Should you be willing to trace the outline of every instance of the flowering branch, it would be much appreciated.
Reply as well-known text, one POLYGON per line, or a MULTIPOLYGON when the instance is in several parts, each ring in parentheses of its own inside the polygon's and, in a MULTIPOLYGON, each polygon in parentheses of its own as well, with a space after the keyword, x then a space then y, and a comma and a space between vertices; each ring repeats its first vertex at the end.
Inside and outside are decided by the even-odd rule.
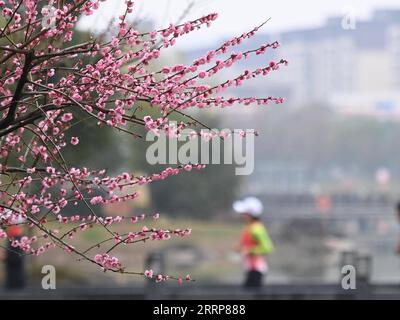
POLYGON ((133 11, 134 1, 125 0, 125 9, 116 26, 116 31, 71 46, 75 26, 80 16, 94 14, 103 0, 76 0, 54 6, 54 0, 0 0, 0 14, 7 20, 0 32, 0 175, 0 239, 10 242, 11 250, 20 249, 25 255, 39 255, 53 248, 58 248, 109 271, 148 277, 158 282, 170 279, 193 281, 190 276, 182 278, 155 274, 150 270, 139 272, 126 270, 117 257, 109 256, 112 252, 123 245, 155 240, 168 240, 172 236, 188 236, 191 229, 176 230, 149 228, 119 234, 114 227, 117 223, 135 222, 142 219, 137 217, 101 217, 92 209, 96 206, 136 200, 141 194, 130 191, 129 187, 146 185, 194 169, 204 169, 202 165, 193 164, 166 168, 157 174, 138 176, 125 172, 112 176, 103 169, 80 167, 65 160, 64 153, 79 148, 81 138, 71 134, 72 127, 81 125, 83 121, 91 120, 101 128, 108 128, 125 133, 136 139, 143 138, 136 131, 139 126, 151 131, 179 132, 168 121, 172 113, 178 113, 184 117, 178 128, 189 127, 199 123, 203 128, 208 126, 184 111, 188 108, 227 107, 235 104, 252 105, 265 105, 271 102, 278 104, 284 102, 282 97, 223 97, 218 94, 229 88, 243 85, 247 80, 261 75, 265 76, 287 64, 286 60, 272 61, 252 71, 248 70, 237 76, 210 87, 203 82, 244 59, 264 54, 269 50, 279 48, 279 42, 266 43, 257 48, 243 52, 229 52, 232 48, 253 37, 268 20, 248 32, 224 42, 186 66, 180 64, 158 68, 154 62, 160 59, 164 49, 175 45, 181 37, 201 28, 210 26, 218 15, 213 13, 194 20, 175 24, 153 31, 140 32, 126 19, 133 11), (81 232, 94 227, 106 229, 107 237, 83 250, 74 246, 72 240, 81 232), (77 206, 80 202, 86 208, 69 218, 63 213, 68 211, 67 205, 77 206), (28 236, 25 229, 17 238, 7 232, 13 227, 32 229, 34 236, 28 236), (146 104, 150 108, 138 112, 140 104, 146 104), (222 54, 227 54, 226 59, 217 59, 222 54), (102 252, 92 252, 107 245, 102 252))

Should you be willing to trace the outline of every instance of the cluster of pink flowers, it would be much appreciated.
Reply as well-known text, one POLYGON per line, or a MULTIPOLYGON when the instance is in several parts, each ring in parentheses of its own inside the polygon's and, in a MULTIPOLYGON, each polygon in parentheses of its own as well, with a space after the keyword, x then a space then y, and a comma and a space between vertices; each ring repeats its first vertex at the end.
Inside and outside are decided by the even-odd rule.
POLYGON ((110 269, 118 270, 122 268, 122 266, 118 259, 119 258, 109 256, 108 254, 98 254, 94 256, 94 261, 102 266, 103 270, 106 271, 110 269))
POLYGON ((153 278, 154 274, 153 270, 151 269, 149 270, 145 270, 144 275, 148 278, 153 278))
MULTIPOLYGON (((135 216, 129 217, 123 216, 119 216, 111 217, 113 216, 103 217, 98 217, 93 215, 85 216, 75 215, 67 217, 68 216, 63 216, 59 214, 56 219, 61 223, 65 224, 82 222, 83 223, 95 223, 99 224, 104 222, 105 224, 110 225, 114 223, 118 223, 128 219, 133 223, 137 223, 138 221, 142 221, 146 218, 147 214, 142 214, 135 216)), ((159 219, 160 215, 159 213, 155 213, 148 215, 155 220, 159 219)))
POLYGON ((276 104, 282 104, 284 101, 284 99, 280 97, 277 98, 275 97, 259 98, 252 97, 248 98, 220 98, 210 99, 205 103, 201 103, 196 106, 199 108, 207 108, 215 106, 219 106, 223 108, 226 107, 232 106, 236 104, 242 104, 246 106, 252 105, 255 104, 259 106, 270 104, 268 103, 273 102, 276 104))
POLYGON ((0 227, 0 239, 6 239, 8 237, 6 232, 2 229, 0 227))
POLYGON ((16 239, 11 241, 11 246, 15 248, 19 248, 26 252, 30 252, 31 248, 31 244, 37 241, 37 236, 34 236, 30 238, 26 236, 24 236, 19 240, 16 239))
POLYGON ((114 238, 116 244, 128 244, 133 243, 137 241, 145 241, 148 239, 153 240, 167 240, 171 239, 171 236, 174 235, 179 237, 183 237, 191 235, 192 230, 188 228, 186 229, 177 229, 173 230, 163 229, 157 229, 153 228, 149 229, 147 226, 143 226, 141 231, 135 232, 129 232, 124 239, 121 235, 116 235, 114 238))
POLYGON ((191 234, 191 229, 180 230, 180 229, 175 230, 171 231, 169 230, 165 230, 159 229, 161 230, 156 230, 151 232, 150 237, 151 240, 168 240, 171 238, 171 234, 173 234, 182 237, 187 236, 191 234))
MULTIPOLYGON (((177 280, 179 284, 181 284, 183 283, 183 279, 181 277, 177 278, 174 278, 167 275, 159 274, 155 275, 153 270, 151 269, 147 270, 145 270, 144 275, 146 277, 151 279, 155 279, 153 280, 158 283, 161 282, 167 281, 171 279, 177 280)), ((192 281, 190 274, 189 276, 188 274, 185 278, 186 281, 192 281)))
MULTIPOLYGON (((68 173, 62 173, 62 171, 50 166, 42 168, 32 167, 22 170, 30 174, 14 182, 20 186, 21 191, 10 196, 9 204, 17 202, 18 204, 15 208, 20 212, 37 215, 43 212, 43 210, 49 210, 58 216, 61 210, 70 203, 76 204, 84 199, 83 194, 76 190, 69 191, 61 186, 58 193, 45 192, 51 188, 63 185, 68 182, 72 181, 75 185, 84 187, 86 192, 90 195, 89 204, 94 205, 107 204, 126 201, 136 199, 140 194, 136 192, 120 196, 113 194, 114 190, 123 190, 129 186, 149 184, 154 181, 163 180, 172 175, 176 175, 183 171, 189 171, 194 168, 199 169, 203 169, 205 165, 188 164, 184 166, 179 166, 175 168, 169 167, 160 172, 147 176, 141 176, 137 177, 132 174, 123 173, 114 177, 110 177, 104 176, 104 170, 98 171, 90 171, 86 168, 79 169, 75 168, 71 168, 68 173), (40 196, 30 196, 28 191, 32 181, 36 180, 40 176, 41 190, 40 196), (101 188, 106 188, 109 194, 107 197, 97 194, 91 195, 101 188)), ((11 169, 6 166, 2 166, 0 171, 7 171, 11 169)), ((5 209, 0 206, 0 212, 5 209)), ((99 219, 100 223, 103 219, 99 219)))

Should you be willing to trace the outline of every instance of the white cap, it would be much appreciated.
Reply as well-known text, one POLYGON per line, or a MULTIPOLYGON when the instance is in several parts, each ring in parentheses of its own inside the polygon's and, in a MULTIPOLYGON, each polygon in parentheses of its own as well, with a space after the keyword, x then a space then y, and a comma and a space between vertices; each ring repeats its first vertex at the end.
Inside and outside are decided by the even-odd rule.
POLYGON ((248 197, 244 199, 243 200, 234 202, 233 204, 233 208, 237 213, 242 214, 246 213, 251 215, 254 217, 260 217, 263 212, 263 205, 260 200, 254 197, 248 197))

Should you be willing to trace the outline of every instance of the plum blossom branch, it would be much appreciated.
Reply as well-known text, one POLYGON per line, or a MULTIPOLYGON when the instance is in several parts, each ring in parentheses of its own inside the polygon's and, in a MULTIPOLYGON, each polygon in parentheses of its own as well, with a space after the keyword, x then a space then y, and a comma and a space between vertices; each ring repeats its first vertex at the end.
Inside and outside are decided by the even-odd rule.
POLYGON ((162 130, 179 134, 180 129, 198 124, 208 129, 207 124, 186 113, 187 108, 227 107, 234 105, 263 105, 284 103, 283 97, 241 97, 221 95, 226 89, 243 85, 251 78, 265 76, 288 63, 284 58, 248 71, 209 87, 206 82, 215 79, 218 73, 245 59, 279 48, 279 42, 273 42, 242 52, 231 51, 238 45, 251 39, 269 19, 249 31, 230 39, 186 65, 181 64, 157 66, 165 49, 174 46, 180 38, 201 28, 210 26, 218 16, 215 12, 193 20, 171 24, 163 28, 141 32, 127 18, 134 10, 134 1, 124 0, 125 10, 108 34, 73 44, 76 23, 81 15, 92 15, 104 1, 92 0, 60 1, 56 7, 53 0, 0 1, 0 14, 6 19, 0 35, 4 42, 0 47, 0 238, 10 243, 12 248, 20 248, 25 255, 39 255, 53 249, 59 249, 77 256, 79 261, 88 261, 105 271, 144 276, 158 282, 170 279, 192 281, 191 277, 173 277, 166 275, 155 275, 151 269, 139 272, 129 270, 113 253, 126 248, 128 244, 169 239, 173 236, 188 236, 191 229, 171 229, 133 226, 142 216, 101 217, 92 209, 97 206, 134 201, 141 195, 137 188, 194 169, 204 169, 202 165, 193 164, 165 168, 158 173, 138 175, 127 172, 110 175, 105 169, 86 167, 67 162, 64 154, 78 149, 85 135, 71 134, 71 129, 87 120, 93 121, 101 130, 106 127, 138 139, 143 137, 136 132, 139 126, 149 131, 162 130), (107 230, 107 236, 83 249, 73 246, 74 239, 90 228, 98 227, 107 230), (183 119, 175 128, 167 123, 173 113, 181 114, 183 119), (81 203, 86 208, 68 218, 65 212, 81 203), (129 224, 130 232, 119 232, 117 224, 129 224), (21 236, 15 237, 8 231, 15 227, 21 228, 21 236))

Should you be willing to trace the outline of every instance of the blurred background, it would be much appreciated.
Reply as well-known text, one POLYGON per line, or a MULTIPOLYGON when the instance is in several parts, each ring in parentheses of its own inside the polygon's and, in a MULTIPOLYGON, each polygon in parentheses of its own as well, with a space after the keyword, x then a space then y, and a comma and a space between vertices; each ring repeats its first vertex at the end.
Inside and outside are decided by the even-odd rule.
MULTIPOLYGON (((400 260, 394 251, 400 234, 394 206, 400 199, 400 5, 395 1, 337 1, 328 3, 319 1, 264 1, 194 0, 148 0, 136 3, 135 21, 140 29, 149 29, 216 11, 220 17, 209 29, 198 31, 179 41, 176 47, 166 49, 162 64, 189 63, 234 36, 239 36, 268 18, 272 18, 256 36, 235 50, 245 51, 276 40, 282 44, 280 48, 260 57, 253 57, 226 70, 219 76, 221 81, 238 74, 245 69, 253 69, 284 57, 290 62, 288 66, 266 77, 252 80, 227 95, 252 96, 281 96, 286 99, 284 105, 252 106, 234 106, 218 110, 203 110, 193 114, 213 128, 255 128, 260 134, 255 140, 255 170, 250 176, 236 176, 232 165, 210 165, 203 171, 186 173, 140 189, 141 198, 121 207, 103 207, 100 212, 105 215, 138 214, 158 211, 162 219, 151 225, 169 228, 193 228, 192 237, 164 242, 139 244, 135 247, 119 249, 114 253, 138 272, 151 265, 170 274, 191 274, 196 280, 195 286, 211 284, 230 285, 240 284, 243 279, 242 265, 233 251, 242 226, 231 210, 233 200, 250 195, 256 196, 263 201, 265 208, 264 220, 277 250, 269 257, 270 270, 265 285, 340 285, 341 268, 344 263, 367 265, 362 274, 365 281, 375 285, 400 285, 400 260)), ((96 130, 96 126, 88 123, 78 152, 66 156, 85 166, 104 167, 115 173, 125 170, 142 173, 158 172, 161 168, 148 165, 145 158, 146 143, 110 131, 96 130), (93 141, 101 139, 103 152, 99 154, 93 141)), ((55 250, 37 258, 26 257, 27 286, 39 286, 42 275, 40 271, 44 264, 53 264, 57 271, 57 287, 140 287, 145 284, 142 278, 103 273, 89 264, 73 261, 61 252, 55 250)), ((108 0, 98 13, 79 22, 79 37, 86 38, 89 33, 107 32, 108 22, 119 15, 121 10, 119 1, 108 0)), ((79 241, 83 247, 103 238, 103 231, 94 229, 83 233, 79 241)), ((121 225, 121 231, 132 227, 121 225)))

